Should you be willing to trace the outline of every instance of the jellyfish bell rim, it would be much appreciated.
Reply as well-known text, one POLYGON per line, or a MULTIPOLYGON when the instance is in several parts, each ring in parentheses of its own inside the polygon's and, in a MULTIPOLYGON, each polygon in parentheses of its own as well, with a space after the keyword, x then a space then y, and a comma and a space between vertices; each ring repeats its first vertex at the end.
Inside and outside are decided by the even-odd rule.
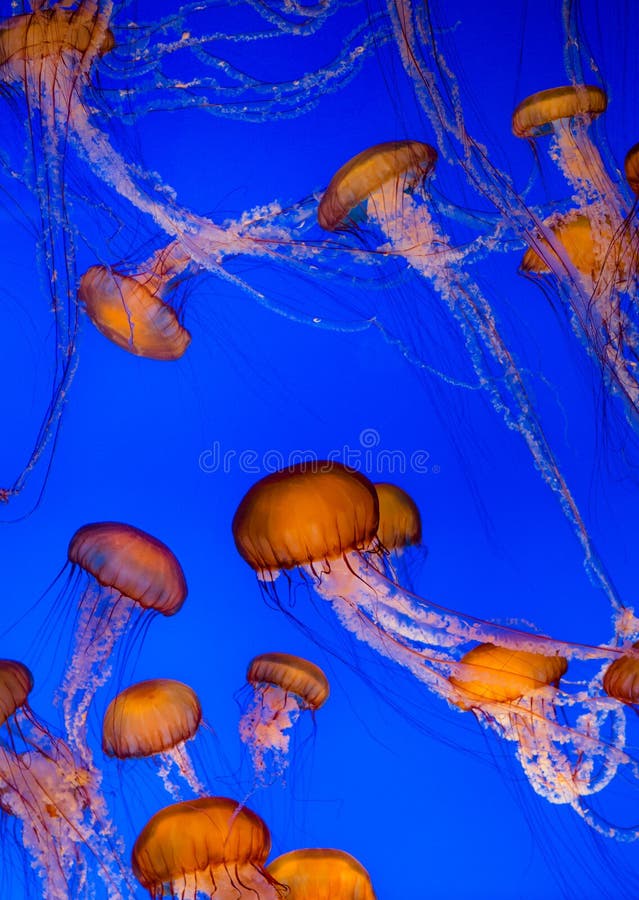
POLYGON ((421 180, 425 179, 432 171, 437 161, 437 150, 430 145, 420 141, 407 139, 379 143, 361 151, 346 162, 333 176, 320 201, 318 208, 318 223, 325 231, 334 231, 344 224, 351 211, 368 196, 387 182, 413 170, 418 171, 421 180), (380 171, 376 173, 372 179, 366 176, 366 170, 375 158, 380 165, 380 171))
POLYGON ((93 577, 102 586, 115 591, 128 598, 143 608, 156 611, 166 616, 175 615, 182 607, 188 594, 188 587, 182 566, 173 552, 164 542, 140 528, 126 523, 111 521, 100 521, 86 524, 76 530, 68 544, 67 557, 70 563, 78 566, 93 577), (90 536, 102 538, 118 532, 144 544, 156 554, 157 560, 162 559, 170 576, 175 582, 172 590, 161 590, 156 598, 147 598, 148 587, 143 593, 137 590, 128 593, 113 583, 117 578, 106 579, 100 571, 98 564, 104 557, 104 540, 101 549, 87 548, 87 540, 90 536), (97 560, 90 557, 97 556, 97 560))
POLYGON ((578 120, 589 123, 607 110, 608 99, 604 90, 595 85, 565 85, 536 92, 528 96, 517 105, 512 116, 512 131, 515 136, 521 138, 536 138, 553 132, 554 123, 563 119, 578 120))
POLYGON ((17 660, 4 658, 0 660, 0 707, 0 726, 4 725, 19 709, 27 706, 28 698, 34 686, 34 678, 30 669, 23 663, 17 660), (12 677, 12 684, 6 684, 4 676, 10 673, 12 677), (6 698, 11 702, 5 703, 4 690, 6 686, 6 698))
POLYGON ((310 463, 304 462, 272 472, 253 484, 240 501, 232 521, 232 531, 237 551, 257 574, 259 580, 269 582, 279 575, 280 571, 327 565, 352 551, 365 551, 375 546, 379 515, 379 503, 373 483, 363 474, 334 460, 321 460, 310 463), (329 485, 333 490, 340 509, 331 508, 326 491, 329 485), (312 489, 314 519, 308 515, 309 493, 312 489), (322 512, 331 520, 323 531, 322 512))

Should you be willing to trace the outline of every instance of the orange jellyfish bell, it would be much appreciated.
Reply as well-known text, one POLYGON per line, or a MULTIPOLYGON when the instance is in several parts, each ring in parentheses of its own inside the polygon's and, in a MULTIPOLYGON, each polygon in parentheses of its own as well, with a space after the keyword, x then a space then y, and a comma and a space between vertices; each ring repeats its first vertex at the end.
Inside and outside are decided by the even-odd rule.
POLYGON ((458 667, 449 681, 461 691, 462 697, 454 702, 463 709, 481 707, 484 702, 508 703, 535 692, 551 684, 557 684, 567 669, 567 660, 560 656, 551 656, 520 650, 515 650, 489 643, 483 643, 474 647, 463 656, 458 667))
POLYGON ((177 803, 162 809, 149 820, 135 842, 132 853, 132 866, 135 877, 153 898, 177 895, 183 900, 205 894, 212 898, 245 898, 269 900, 278 896, 273 879, 264 872, 264 865, 270 849, 270 836, 267 826, 253 811, 231 799, 220 797, 206 797, 195 800, 177 803))
POLYGON ((350 551, 368 547, 374 540, 378 524, 378 498, 372 483, 361 474, 336 462, 320 462, 311 464, 305 463, 276 472, 258 481, 243 498, 234 517, 232 527, 236 546, 240 554, 260 576, 269 573, 271 577, 281 569, 289 569, 335 559, 350 551))
POLYGON ((278 857, 266 867, 269 874, 288 889, 287 900, 377 900, 368 872, 353 856, 341 850, 312 848, 292 851, 278 857))
POLYGON ((318 208, 318 221, 321 227, 329 231, 335 230, 344 222, 351 210, 386 183, 394 179, 404 179, 407 187, 427 176, 436 162, 437 152, 431 145, 411 140, 403 140, 380 143, 359 153, 337 171, 331 180, 318 208))
MULTIPOLYGON (((38 9, 31 13, 18 15, 0 22, 0 71, 3 76, 21 77, 24 72, 25 63, 31 63, 51 57, 58 57, 65 53, 85 54, 95 40, 94 34, 98 25, 105 26, 97 13, 82 2, 77 9, 66 9, 58 5, 52 9, 38 9)), ((113 34, 109 29, 105 28, 96 51, 100 56, 108 52, 115 46, 113 34)))
MULTIPOLYGON (((622 702, 630 705, 639 703, 639 655, 623 655, 613 661, 604 673, 603 682, 603 689, 609 696, 622 702)), ((639 650, 639 641, 633 645, 634 649, 639 650)))
POLYGON ((146 609, 153 609, 167 616, 175 614, 183 605, 187 592, 185 577, 180 564, 170 549, 163 543, 142 530, 126 524, 111 522, 87 524, 74 533, 68 548, 68 559, 95 577, 100 584, 112 588, 146 609))
POLYGON ((330 691, 328 679, 320 667, 303 658, 285 653, 272 652, 259 655, 252 660, 247 671, 247 680, 251 685, 270 684, 282 688, 285 692, 294 694, 302 700, 302 708, 317 710, 326 702, 330 691))
POLYGON ((418 507, 410 496, 402 489, 394 484, 386 483, 375 483, 379 504, 379 522, 377 535, 383 547, 390 552, 397 552, 408 546, 420 544, 422 536, 421 519, 418 507))
POLYGON ((581 120, 589 123, 607 109, 607 95, 602 89, 591 85, 569 85, 545 90, 532 94, 521 102, 514 111, 512 119, 512 130, 517 137, 532 138, 552 132, 554 123, 563 120, 581 120))
POLYGON ((624 169, 627 181, 631 189, 635 196, 639 196, 639 143, 633 146, 627 153, 624 162, 624 169))
POLYGON ((33 687, 33 678, 29 669, 23 664, 14 660, 2 659, 0 663, 0 725, 4 724, 19 708, 25 706, 29 694, 33 687))
POLYGON ((122 758, 151 756, 172 749, 177 745, 194 737, 201 722, 202 714, 200 702, 192 688, 178 681, 170 679, 153 679, 137 683, 125 689, 110 702, 103 719, 102 748, 107 755, 122 758))
POLYGON ((123 275, 99 264, 88 269, 81 279, 78 295, 95 327, 108 339, 123 349, 135 355, 162 361, 177 360, 184 354, 191 341, 190 333, 180 323, 174 310, 159 297, 152 277, 147 278, 123 275))

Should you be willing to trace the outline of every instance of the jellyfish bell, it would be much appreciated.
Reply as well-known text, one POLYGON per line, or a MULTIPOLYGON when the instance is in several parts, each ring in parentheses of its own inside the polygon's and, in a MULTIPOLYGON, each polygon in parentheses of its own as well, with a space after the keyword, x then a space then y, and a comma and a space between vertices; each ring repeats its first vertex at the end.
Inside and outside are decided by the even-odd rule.
POLYGON ((161 299, 153 282, 143 277, 123 275, 105 266, 100 265, 89 268, 81 278, 78 295, 93 325, 108 339, 123 349, 135 355, 163 361, 177 360, 186 352, 191 340, 190 333, 181 325, 174 309, 161 299))
POLYGON ((253 698, 242 715, 239 725, 240 738, 249 748, 258 784, 263 784, 283 776, 288 764, 290 732, 304 710, 314 712, 326 703, 330 691, 328 679, 320 667, 306 659, 286 653, 272 652, 259 655, 250 662, 247 672, 247 682, 255 688, 253 698))
POLYGON ((311 467, 305 463, 270 474, 253 486, 242 500, 234 516, 232 528, 236 546, 240 554, 256 572, 261 581, 271 581, 283 570, 329 566, 348 554, 369 548, 374 542, 379 519, 379 504, 374 487, 364 476, 336 462, 318 462, 311 467))
POLYGON ((342 226, 352 210, 364 201, 370 198, 386 184, 391 183, 399 185, 402 191, 410 189, 427 177, 436 162, 437 154, 434 148, 427 144, 412 140, 401 140, 382 143, 362 151, 341 167, 333 177, 319 204, 318 221, 321 227, 331 232, 342 226))
POLYGON ((325 848, 310 848, 291 851, 278 857, 268 865, 267 870, 270 875, 286 887, 288 900, 377 900, 369 874, 361 863, 351 855, 342 850, 325 848))
POLYGON ((639 143, 632 146, 628 151, 624 160, 624 172, 629 186, 635 197, 639 196, 639 143))
POLYGON ((163 808, 150 819, 139 834, 132 850, 132 866, 135 877, 152 898, 169 896, 186 900, 195 900, 203 894, 213 899, 236 898, 240 900, 276 900, 283 895, 275 879, 266 872, 265 865, 271 843, 267 826, 253 811, 231 799, 223 797, 205 797, 194 800, 182 802, 163 808))
POLYGON ((195 737, 202 720, 202 709, 196 693, 187 684, 171 679, 159 678, 138 682, 121 691, 109 704, 103 718, 102 731, 102 749, 105 754, 122 760, 157 756, 159 774, 169 794, 176 799, 180 799, 180 787, 172 776, 175 770, 194 793, 202 793, 203 789, 185 745, 195 737))
MULTIPOLYGON (((615 659, 605 671, 603 677, 603 688, 607 695, 625 704, 632 706, 639 704, 639 654, 627 653, 615 659)), ((635 651, 639 650, 639 642, 632 645, 635 651)))
POLYGON ((561 127, 573 127, 583 122, 589 123, 606 111, 608 103, 606 93, 601 88, 591 85, 568 85, 536 92, 525 99, 515 108, 512 119, 512 128, 515 135, 522 138, 531 138, 553 133, 561 127))
POLYGON ((168 617, 178 613, 186 599, 187 591, 185 576, 177 558, 167 546, 155 537, 133 526, 115 522, 100 522, 82 526, 73 536, 68 547, 68 559, 74 569, 84 576, 84 586, 79 597, 79 607, 73 652, 65 673, 59 696, 61 700, 67 733, 72 747, 90 760, 90 754, 86 737, 86 717, 95 692, 106 682, 111 672, 111 654, 117 642, 135 622, 139 614, 158 613, 168 617))

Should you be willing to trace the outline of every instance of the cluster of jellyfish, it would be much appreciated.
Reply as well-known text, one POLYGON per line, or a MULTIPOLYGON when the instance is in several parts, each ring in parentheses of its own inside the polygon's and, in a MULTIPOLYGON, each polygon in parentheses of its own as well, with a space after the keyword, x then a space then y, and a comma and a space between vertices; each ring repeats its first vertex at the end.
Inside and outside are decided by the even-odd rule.
MULTIPOLYGON (((109 898, 134 897, 136 881, 154 898, 277 898, 367 900, 376 897, 367 871, 353 856, 337 848, 305 848, 293 850, 267 863, 272 843, 267 824, 240 799, 213 795, 198 772, 189 746, 198 740, 204 715, 196 691, 179 681, 162 677, 134 683, 118 691, 106 708, 102 721, 102 756, 98 764, 92 752, 87 718, 99 691, 111 677, 116 643, 132 632, 139 616, 176 615, 187 596, 186 580, 178 560, 164 543, 133 526, 104 521, 80 527, 69 544, 68 559, 72 569, 67 584, 78 604, 73 652, 56 700, 62 711, 61 736, 37 717, 28 704, 34 677, 22 662, 0 659, 0 710, 3 738, 0 747, 0 811, 18 824, 15 831, 41 881, 42 895, 53 900, 76 900, 95 896, 95 882, 106 885, 109 898), (172 802, 138 825, 139 832, 127 864, 125 844, 110 816, 102 778, 110 761, 136 763, 149 759, 172 802)), ((239 737, 249 750, 255 774, 247 797, 287 774, 290 733, 301 713, 313 714, 329 697, 329 684, 322 670, 310 661, 284 652, 269 652, 252 659, 247 669, 247 682, 254 695, 238 723, 239 737)))
MULTIPOLYGON (((168 190, 153 193, 146 175, 123 157, 95 121, 99 100, 93 72, 117 47, 111 4, 87 0, 76 4, 39 4, 0 23, 0 77, 31 128, 30 170, 44 222, 41 239, 55 322, 55 372, 51 398, 30 457, 19 475, 0 492, 1 500, 17 495, 54 442, 77 364, 76 348, 81 310, 107 339, 134 355, 162 361, 178 361, 188 350, 192 338, 170 300, 175 281, 209 270, 265 303, 259 292, 224 268, 227 260, 241 255, 298 267, 305 260, 337 261, 343 254, 367 269, 383 258, 400 259, 422 279, 460 333, 476 381, 508 428, 519 433, 544 481, 556 496, 582 547, 588 572, 617 613, 615 641, 591 647, 524 632, 453 612, 416 595, 402 576, 401 553, 422 538, 415 503, 396 486, 374 485, 363 476, 336 463, 283 470, 259 481, 242 500, 232 525, 237 547, 268 595, 278 600, 278 585, 299 576, 330 606, 341 626, 460 713, 470 713, 512 747, 534 791, 551 803, 568 805, 606 836, 636 838, 636 830, 618 828, 595 813, 587 798, 606 789, 621 769, 639 778, 639 765, 626 748, 626 713, 639 703, 638 623, 617 594, 542 426, 524 373, 502 334, 496 315, 471 274, 473 242, 461 250, 446 233, 427 182, 446 145, 459 143, 471 183, 482 184, 498 215, 494 231, 476 238, 483 246, 504 247, 513 233, 522 249, 521 272, 552 282, 564 305, 573 331, 602 371, 603 382, 622 403, 633 428, 639 407, 639 327, 635 306, 637 259, 633 198, 639 194, 639 148, 632 148, 625 159, 626 186, 610 175, 588 130, 608 106, 604 89, 578 81, 532 95, 516 107, 511 128, 518 137, 536 142, 550 138, 550 152, 572 192, 568 207, 544 216, 524 203, 457 120, 417 59, 437 57, 437 47, 426 48, 420 10, 409 2, 390 4, 385 41, 393 41, 439 143, 438 149, 420 140, 392 141, 364 149, 332 176, 319 202, 282 210, 276 204, 223 225, 180 206, 168 190), (165 243, 133 266, 94 264, 78 278, 73 250, 76 235, 67 214, 64 158, 70 147, 112 193, 150 219, 165 243)), ((91 875, 96 869, 113 898, 131 896, 137 882, 154 898, 374 898, 373 887, 363 866, 341 849, 297 849, 269 863, 269 828, 242 799, 211 796, 187 746, 198 740, 203 716, 198 697, 189 686, 164 677, 129 685, 115 695, 103 719, 102 752, 121 761, 151 758, 172 803, 156 812, 140 830, 129 863, 109 810, 86 728, 96 693, 109 683, 114 648, 142 616, 178 614, 187 594, 180 564, 163 543, 131 526, 108 522, 81 527, 68 547, 75 580, 82 583, 73 650, 57 699, 64 725, 58 736, 28 706, 33 677, 23 662, 0 662, 0 809, 15 820, 48 899, 91 897, 91 875)), ((249 663, 247 680, 254 693, 237 726, 252 761, 255 792, 286 776, 296 721, 319 710, 330 694, 327 678, 313 662, 279 651, 263 653, 249 663)), ((312 75, 316 91, 380 44, 380 34, 372 27, 365 41, 359 33, 335 67, 312 75)), ((419 369, 427 369, 427 353, 405 333, 387 335, 419 369)), ((282 115, 297 100, 282 99, 282 115)))

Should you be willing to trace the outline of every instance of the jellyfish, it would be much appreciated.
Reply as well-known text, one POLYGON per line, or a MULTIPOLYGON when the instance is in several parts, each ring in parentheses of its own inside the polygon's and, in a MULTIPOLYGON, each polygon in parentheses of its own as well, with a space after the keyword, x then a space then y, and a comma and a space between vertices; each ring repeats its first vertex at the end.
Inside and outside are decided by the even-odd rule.
POLYGON ((433 217, 428 200, 419 190, 434 167, 438 153, 429 145, 410 140, 383 143, 363 151, 348 162, 334 175, 320 202, 317 219, 324 229, 334 230, 344 225, 353 209, 364 202, 369 220, 380 229, 386 242, 377 251, 402 257, 413 269, 430 282, 461 330, 469 357, 480 386, 488 395, 495 409, 503 418, 507 426, 520 434, 544 480, 555 494, 583 549, 586 569, 616 610, 623 605, 591 539, 586 525, 561 471, 558 461, 545 435, 515 358, 503 340, 493 311, 469 276, 458 264, 459 252, 451 246, 433 217))
MULTIPOLYGON (((632 653, 628 653, 620 656, 612 662, 603 675, 602 689, 611 697, 623 703, 634 706, 639 702, 639 658, 632 653)), ((639 644, 634 643, 633 650, 639 649, 639 644)))
POLYGON ((202 712, 199 700, 193 689, 179 681, 161 678, 142 681, 132 685, 119 693, 110 703, 103 718, 102 735, 102 747, 105 754, 122 760, 146 757, 157 757, 159 774, 168 793, 176 800, 180 799, 180 788, 172 776, 174 769, 196 795, 205 791, 197 776, 185 743, 194 738, 202 720, 202 712))
POLYGON ((318 848, 309 848, 290 851, 278 857, 268 865, 267 870, 271 876, 288 888, 287 897, 291 900, 375 900, 376 896, 368 872, 358 860, 343 850, 318 848))
MULTIPOLYGON (((572 644, 476 619, 424 600, 391 579, 379 557, 385 553, 378 538, 379 500, 374 485, 360 473, 332 461, 313 465, 302 464, 268 475, 253 486, 239 504, 233 522, 233 533, 239 553, 254 570, 265 589, 277 599, 277 577, 296 569, 330 605, 341 625, 384 657, 401 666, 436 695, 465 710, 479 682, 477 706, 506 740, 517 741, 517 755, 534 790, 552 802, 568 804, 595 828, 606 834, 616 833, 613 827, 598 821, 582 798, 606 788, 622 764, 637 776, 639 771, 625 747, 625 718, 619 704, 613 705, 600 687, 600 672, 591 670, 599 662, 620 656, 619 649, 572 644), (568 658, 587 666, 587 673, 572 692, 555 690, 568 658), (555 709, 572 717, 571 721, 557 719, 555 709), (486 668, 496 670, 482 687, 486 668), (506 678, 506 688, 494 689, 494 683, 506 678), (521 695, 525 698, 513 713, 513 702, 521 695), (467 690, 460 704, 461 689, 467 690), (494 711, 495 703, 504 716, 494 711)), ((618 627, 636 630, 636 619, 631 619, 618 627)))
POLYGON ((250 662, 247 672, 247 682, 255 688, 254 697, 240 720, 239 731, 241 739, 250 749, 253 765, 258 782, 264 784, 283 776, 288 764, 290 733, 302 711, 308 710, 313 713, 325 703, 329 695, 329 683, 322 669, 308 660, 289 654, 272 652, 259 655, 250 662))
POLYGON ((413 579, 406 552, 410 548, 418 548, 425 551, 421 546, 422 534, 421 515, 415 502, 406 491, 394 484, 381 482, 375 484, 379 506, 379 519, 377 533, 378 540, 386 552, 385 560, 391 563, 389 570, 392 578, 408 588, 412 585, 413 579))
POLYGON ((334 12, 323 3, 272 11, 247 4, 249 11, 265 18, 264 31, 227 34, 218 25, 214 4, 188 7, 158 23, 116 23, 113 3, 82 0, 75 5, 34 3, 31 11, 0 20, 0 79, 17 112, 20 128, 27 125, 27 160, 21 140, 15 163, 3 155, 4 170, 11 183, 27 186, 38 203, 38 254, 55 322, 53 385, 32 452, 15 480, 1 487, 0 500, 19 495, 39 462, 53 452, 66 400, 78 363, 77 343, 82 303, 95 325, 113 341, 137 354, 168 360, 180 357, 190 338, 163 298, 166 282, 188 268, 208 270, 249 292, 257 301, 269 305, 270 300, 224 267, 228 259, 245 253, 271 260, 287 254, 291 230, 271 225, 282 209, 275 201, 221 225, 178 204, 175 191, 116 147, 108 128, 109 119, 121 124, 156 107, 156 96, 162 92, 164 109, 197 108, 219 115, 261 122, 304 112, 315 104, 315 97, 339 90, 359 70, 369 51, 387 40, 380 26, 357 28, 334 60, 324 67, 277 85, 251 76, 232 58, 237 47, 294 35, 311 37, 334 12), (99 246, 112 227, 125 230, 120 204, 148 218, 148 225, 170 239, 169 246, 154 253, 153 286, 132 274, 138 288, 115 268, 109 272, 101 265, 84 273, 78 302, 76 269, 80 245, 99 246), (105 202, 86 195, 70 171, 79 161, 111 196, 105 202), (211 72, 200 79, 177 73, 174 56, 189 68, 191 56, 211 72), (102 90, 98 74, 106 74, 110 90, 102 90), (222 65, 220 44, 228 50, 231 59, 222 65), (263 241, 262 230, 266 221, 270 238, 263 241), (171 257, 170 273, 162 264, 171 257), (81 217, 91 219, 88 231, 81 217))
POLYGON ((187 589, 184 573, 177 559, 168 547, 156 538, 130 525, 112 522, 103 522, 84 525, 72 537, 68 550, 68 561, 84 575, 85 585, 80 596, 73 651, 65 673, 59 695, 70 746, 90 765, 91 754, 87 740, 87 713, 97 690, 106 683, 111 673, 111 655, 118 640, 134 625, 138 616, 146 611, 171 616, 180 610, 186 597, 187 589))
POLYGON ((212 898, 236 898, 240 900, 275 900, 283 895, 276 881, 264 868, 271 844, 268 828, 255 812, 231 799, 223 797, 204 797, 195 800, 185 801, 163 808, 150 819, 139 834, 132 851, 132 866, 135 877, 152 898, 173 897, 182 900, 196 900, 200 894, 212 898))
POLYGON ((53 900, 72 900, 93 897, 91 879, 95 873, 108 888, 110 899, 122 898, 129 882, 120 865, 121 846, 111 822, 102 792, 100 774, 90 771, 62 739, 54 734, 33 712, 28 701, 33 685, 32 675, 25 665, 13 660, 0 660, 0 725, 5 733, 0 744, 0 810, 20 822, 22 844, 32 858, 32 865, 40 877, 44 896, 53 900))
POLYGON ((587 125, 607 109, 607 97, 603 90, 595 86, 578 84, 539 92, 521 102, 513 114, 512 126, 515 136, 531 139, 552 135, 550 153, 575 191, 576 209, 543 222, 542 233, 537 249, 529 248, 522 262, 522 270, 539 274, 551 272, 567 284, 566 296, 574 329, 614 381, 635 411, 639 400, 636 371, 639 334, 630 303, 624 301, 636 278, 636 247, 631 232, 625 222, 629 209, 618 184, 611 179, 595 144, 589 139, 587 125))
POLYGON ((121 274, 102 265, 89 268, 81 278, 78 295, 95 327, 106 337, 118 346, 135 355, 153 359, 170 361, 181 358, 188 348, 191 338, 190 334, 181 324, 172 307, 161 299, 163 279, 150 275, 134 276, 121 274))

